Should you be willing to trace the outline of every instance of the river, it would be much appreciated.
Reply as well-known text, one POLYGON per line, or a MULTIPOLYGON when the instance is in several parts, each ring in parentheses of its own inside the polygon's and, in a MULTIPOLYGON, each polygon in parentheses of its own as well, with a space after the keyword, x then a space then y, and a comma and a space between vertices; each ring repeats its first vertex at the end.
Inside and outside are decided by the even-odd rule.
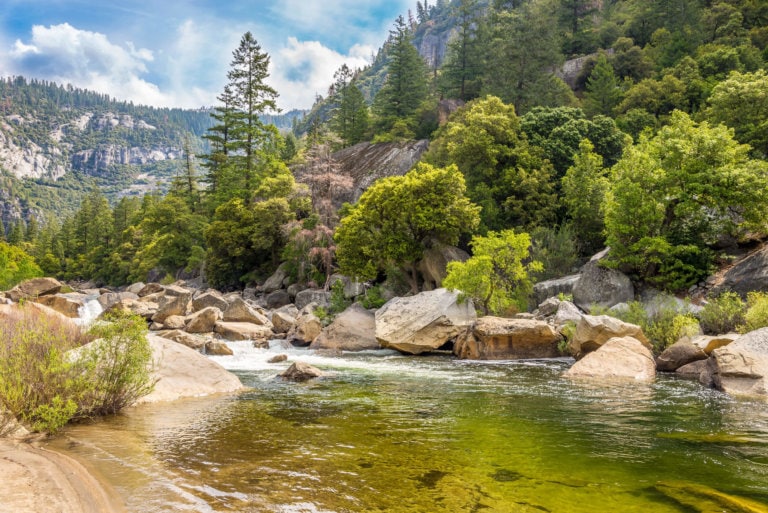
POLYGON ((565 513, 726 511, 737 500, 756 511, 768 511, 768 403, 732 398, 689 381, 661 375, 654 384, 576 382, 560 377, 572 360, 500 362, 459 361, 447 355, 412 357, 381 351, 330 357, 299 349, 257 350, 244 343, 233 343, 234 356, 212 357, 236 373, 251 390, 238 396, 188 400, 133 408, 122 414, 91 423, 72 426, 53 445, 83 459, 114 486, 132 513, 183 511, 206 512, 561 512, 565 513), (274 379, 293 359, 308 362, 330 373, 326 378, 299 384, 274 379), (281 352, 289 354, 289 362, 268 365, 267 359, 281 352))

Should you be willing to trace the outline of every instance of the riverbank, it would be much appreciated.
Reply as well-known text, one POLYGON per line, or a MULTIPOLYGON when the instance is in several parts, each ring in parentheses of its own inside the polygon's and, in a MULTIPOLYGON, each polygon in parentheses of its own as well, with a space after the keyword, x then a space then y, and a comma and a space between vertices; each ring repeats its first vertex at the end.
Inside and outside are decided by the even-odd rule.
POLYGON ((108 484, 100 481, 81 464, 69 456, 47 449, 24 443, 0 439, 0 475, 3 481, 0 496, 0 511, 19 513, 42 513, 46 512, 67 513, 122 513, 126 511, 121 502, 108 484))

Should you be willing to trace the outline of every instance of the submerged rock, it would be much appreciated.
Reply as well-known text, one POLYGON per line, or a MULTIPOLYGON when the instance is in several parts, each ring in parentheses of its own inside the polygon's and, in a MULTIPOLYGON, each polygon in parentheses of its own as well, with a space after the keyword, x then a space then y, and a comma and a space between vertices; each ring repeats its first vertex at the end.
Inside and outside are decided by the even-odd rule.
POLYGON ((326 374, 311 365, 301 362, 294 362, 288 369, 278 376, 286 380, 287 380, 300 382, 315 378, 324 376, 326 374))
POLYGON ((673 372, 685 365, 695 361, 707 359, 707 354, 699 347, 694 345, 689 339, 685 338, 676 342, 663 351, 656 359, 657 370, 665 372, 673 372))
POLYGON ((745 498, 727 494, 718 490, 696 483, 680 481, 664 481, 656 484, 655 488, 664 495, 673 499, 690 510, 699 513, 727 512, 738 513, 765 513, 768 509, 767 505, 745 498))
POLYGON ((763 396, 768 395, 768 328, 762 328, 743 335, 727 346, 714 350, 709 361, 712 372, 712 379, 715 387, 727 393, 735 395, 756 395, 763 396))
POLYGON ((286 361, 287 361, 288 357, 286 354, 280 354, 271 358, 266 362, 269 363, 280 363, 286 361))

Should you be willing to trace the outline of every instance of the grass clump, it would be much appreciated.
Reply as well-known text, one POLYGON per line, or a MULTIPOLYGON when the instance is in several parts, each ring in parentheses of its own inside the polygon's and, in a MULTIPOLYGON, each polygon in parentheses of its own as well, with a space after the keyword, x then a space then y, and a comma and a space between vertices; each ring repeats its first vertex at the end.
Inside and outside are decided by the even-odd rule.
POLYGON ((35 431, 53 433, 70 421, 115 412, 151 390, 150 369, 151 352, 146 337, 146 324, 140 317, 122 315, 85 333, 65 318, 46 314, 30 306, 5 310, 0 315, 0 410, 5 409, 35 431), (96 343, 85 345, 97 338, 96 343))
POLYGON ((738 328, 744 324, 745 303, 736 292, 726 291, 716 296, 710 297, 707 303, 699 313, 700 324, 705 334, 722 334, 737 331, 738 328))

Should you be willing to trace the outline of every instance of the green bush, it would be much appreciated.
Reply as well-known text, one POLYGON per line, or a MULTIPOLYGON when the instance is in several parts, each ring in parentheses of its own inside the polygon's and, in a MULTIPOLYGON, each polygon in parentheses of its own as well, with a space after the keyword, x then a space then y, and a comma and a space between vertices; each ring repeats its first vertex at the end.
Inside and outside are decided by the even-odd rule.
POLYGON ((715 296, 709 298, 707 303, 699 314, 699 318, 702 329, 706 334, 722 334, 737 331, 738 327, 744 325, 745 304, 739 295, 734 292, 727 291, 715 296))
POLYGON ((360 300, 360 304, 366 309, 376 309, 380 308, 385 304, 387 300, 383 297, 381 287, 379 286, 375 286, 367 289, 364 295, 360 300))
POLYGON ((35 262, 34 258, 26 253, 20 248, 0 241, 0 290, 8 290, 26 279, 43 276, 43 272, 35 262))
POLYGON ((740 333, 747 333, 768 326, 768 293, 762 292, 750 292, 747 296, 747 309, 744 315, 744 324, 739 327, 740 333))
POLYGON ((70 420, 115 412, 151 390, 148 364, 151 358, 150 348, 146 339, 146 324, 141 318, 123 316, 102 324, 85 334, 75 325, 60 317, 45 315, 30 305, 4 313, 0 319, 0 409, 5 408, 35 431, 54 433, 70 420), (101 337, 98 342, 82 347, 95 337, 101 337))

